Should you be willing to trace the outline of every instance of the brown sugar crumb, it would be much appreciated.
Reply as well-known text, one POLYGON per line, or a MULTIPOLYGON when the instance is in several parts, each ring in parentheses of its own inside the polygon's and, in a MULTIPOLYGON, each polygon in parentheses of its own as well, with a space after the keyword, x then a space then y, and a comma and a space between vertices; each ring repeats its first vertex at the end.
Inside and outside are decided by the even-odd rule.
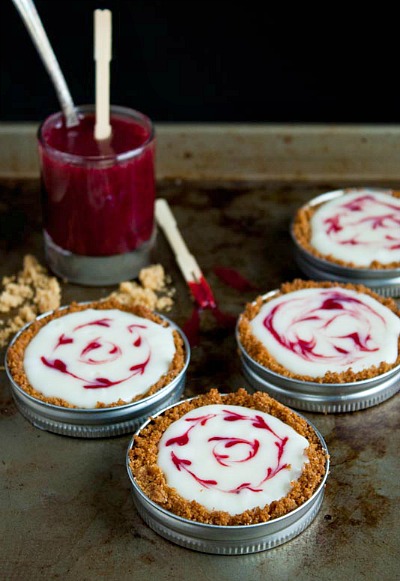
POLYGON ((146 289, 142 287, 135 282, 127 281, 120 283, 118 291, 111 293, 110 297, 118 300, 121 304, 126 306, 131 305, 133 306, 138 305, 144 305, 151 310, 155 310, 157 302, 157 295, 150 289, 146 289))
POLYGON ((126 306, 145 305, 151 310, 162 311, 169 311, 173 305, 173 296, 175 292, 174 288, 168 286, 170 281, 166 275, 162 265, 158 264, 141 269, 138 277, 140 282, 125 281, 120 284, 118 290, 112 293, 109 297, 118 300, 121 304, 126 306))
POLYGON ((160 291, 164 289, 165 285, 165 275, 163 266, 161 264, 157 264, 142 269, 139 274, 139 279, 143 287, 149 289, 156 291, 160 291))
MULTIPOLYGON (((140 317, 145 318, 164 326, 169 326, 161 317, 143 305, 127 306, 112 298, 103 300, 85 304, 72 303, 68 307, 56 310, 52 313, 40 319, 35 320, 27 329, 22 332, 8 351, 7 358, 9 369, 15 383, 30 395, 42 401, 63 407, 76 408, 67 401, 59 398, 48 398, 31 386, 25 373, 23 361, 26 347, 39 330, 50 321, 64 316, 70 313, 78 312, 90 308, 99 310, 118 309, 122 311, 132 313, 140 317)), ((168 371, 153 385, 144 393, 136 396, 129 402, 119 400, 108 405, 101 402, 97 403, 96 408, 113 407, 133 402, 153 394, 167 385, 178 375, 185 365, 185 349, 182 337, 175 329, 173 335, 176 350, 168 371)))
POLYGON ((19 331, 22 326, 31 321, 39 314, 58 308, 61 300, 61 288, 56 278, 49 275, 46 268, 42 266, 34 256, 26 255, 23 260, 23 268, 18 274, 13 276, 3 277, 2 284, 3 289, 0 295, 0 313, 10 313, 8 319, 4 320, 0 332, 0 347, 5 346, 12 335, 19 331))
POLYGON ((293 373, 279 363, 268 351, 261 341, 254 336, 251 327, 251 322, 258 313, 264 304, 280 295, 307 288, 328 288, 339 287, 366 294, 370 296, 391 310, 400 317, 400 311, 395 302, 392 298, 384 298, 363 285, 358 285, 347 283, 305 281, 297 278, 292 282, 283 283, 277 293, 267 298, 260 296, 252 303, 248 303, 239 319, 238 330, 240 342, 250 357, 265 367, 280 375, 296 379, 317 383, 346 383, 363 380, 380 375, 386 372, 400 364, 400 337, 398 347, 398 357, 392 365, 382 361, 379 366, 373 366, 358 372, 353 372, 351 368, 341 373, 328 372, 322 377, 314 377, 301 375, 293 373))
POLYGON ((208 393, 175 406, 155 418, 134 437, 134 444, 129 453, 130 468, 137 483, 146 495, 163 508, 181 517, 202 523, 227 526, 253 524, 268 521, 284 515, 301 505, 313 495, 322 481, 327 468, 327 455, 316 433, 306 420, 264 392, 257 392, 250 394, 241 387, 236 393, 220 394, 217 389, 211 389, 208 393), (263 507, 257 507, 236 515, 231 515, 224 511, 210 511, 196 501, 189 501, 180 496, 174 488, 169 487, 162 471, 157 463, 159 441, 169 425, 191 410, 207 405, 221 404, 236 405, 262 411, 274 416, 287 424, 308 440, 309 446, 306 451, 309 461, 305 466, 299 479, 293 483, 291 491, 283 498, 263 507))
POLYGON ((33 296, 33 292, 32 288, 28 285, 23 284, 14 282, 7 279, 5 287, 0 296, 0 312, 9 312, 10 310, 20 306, 27 300, 30 300, 33 296))
MULTIPOLYGON (((311 220, 314 214, 324 203, 311 205, 306 205, 297 210, 293 221, 292 232, 298 244, 311 254, 317 258, 331 262, 346 267, 361 269, 372 269, 383 270, 387 269, 400 268, 400 262, 394 262, 387 264, 383 264, 376 260, 372 262, 367 266, 362 266, 349 262, 338 259, 331 255, 326 255, 319 252, 311 243, 312 230, 311 225, 311 220)), ((400 198, 400 191, 392 191, 392 195, 397 198, 400 198)))

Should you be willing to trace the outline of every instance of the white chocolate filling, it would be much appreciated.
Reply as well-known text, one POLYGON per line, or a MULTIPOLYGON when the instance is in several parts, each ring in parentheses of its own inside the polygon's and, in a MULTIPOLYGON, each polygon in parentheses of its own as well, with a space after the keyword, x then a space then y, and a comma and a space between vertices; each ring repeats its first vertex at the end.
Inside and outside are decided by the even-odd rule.
POLYGON ((354 373, 373 366, 379 366, 381 362, 394 363, 398 355, 398 343, 400 331, 400 318, 387 307, 369 295, 349 289, 338 288, 308 288, 281 295, 265 303, 251 323, 251 328, 255 337, 261 341, 271 355, 282 365, 294 374, 316 377, 323 377, 327 371, 341 373, 351 368, 354 373))
POLYGON ((234 515, 256 507, 262 507, 287 495, 293 487, 291 483, 299 478, 308 459, 305 451, 309 444, 307 440, 284 422, 266 413, 239 406, 217 404, 204 406, 189 412, 169 426, 160 440, 157 462, 164 474, 168 485, 174 488, 187 501, 195 500, 210 511, 219 510, 234 515))
POLYGON ((400 262, 400 198, 368 189, 364 189, 337 197, 323 204, 316 210, 311 219, 311 245, 323 255, 330 255, 337 259, 363 267, 368 267, 374 260, 385 265, 394 262, 400 262))
POLYGON ((82 311, 71 313, 50 321, 35 335, 27 347, 24 356, 24 368, 30 385, 47 397, 61 398, 73 405, 83 408, 94 408, 98 402, 109 404, 117 401, 130 402, 135 396, 143 394, 167 372, 175 354, 175 347, 172 329, 135 315, 115 309, 105 310, 87 309, 82 311))

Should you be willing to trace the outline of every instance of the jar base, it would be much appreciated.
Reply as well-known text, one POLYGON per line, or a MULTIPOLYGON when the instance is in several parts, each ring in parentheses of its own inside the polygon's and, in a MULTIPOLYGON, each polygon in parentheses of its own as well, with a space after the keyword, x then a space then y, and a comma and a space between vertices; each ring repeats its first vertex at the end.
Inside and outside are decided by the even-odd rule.
POLYGON ((154 228, 151 238, 135 250, 127 253, 108 256, 88 256, 75 254, 56 245, 48 233, 44 230, 44 245, 46 262, 53 273, 69 282, 87 286, 104 286, 117 284, 126 280, 130 280, 137 277, 141 269, 149 265, 151 261, 151 253, 155 244, 156 236, 156 228, 154 228))

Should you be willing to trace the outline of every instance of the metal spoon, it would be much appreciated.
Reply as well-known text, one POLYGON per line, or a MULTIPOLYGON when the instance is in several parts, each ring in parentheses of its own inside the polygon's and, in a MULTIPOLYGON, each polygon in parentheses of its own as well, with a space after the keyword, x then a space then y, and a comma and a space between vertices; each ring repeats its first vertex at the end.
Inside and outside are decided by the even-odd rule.
POLYGON ((52 80, 63 112, 66 120, 66 127, 72 127, 78 125, 79 121, 71 95, 67 86, 66 82, 41 21, 34 4, 32 0, 12 0, 20 14, 50 76, 52 80))

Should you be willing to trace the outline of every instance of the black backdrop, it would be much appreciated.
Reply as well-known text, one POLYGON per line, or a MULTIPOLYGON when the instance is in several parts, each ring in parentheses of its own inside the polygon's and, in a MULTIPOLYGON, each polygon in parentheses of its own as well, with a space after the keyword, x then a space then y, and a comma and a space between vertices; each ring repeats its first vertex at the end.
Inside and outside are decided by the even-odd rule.
MULTIPOLYGON (((139 109, 157 121, 189 122, 253 122, 400 123, 400 21, 388 6, 373 3, 371 8, 354 9, 350 4, 318 3, 313 9, 285 4, 278 5, 250 0, 235 3, 226 1, 98 0, 36 0, 36 5, 67 81, 76 104, 92 102, 94 98, 93 13, 94 8, 110 8, 113 14, 113 58, 111 68, 111 99, 113 103, 139 109)), ((59 108, 49 77, 11 0, 0 0, 0 121, 38 120, 59 108)))

